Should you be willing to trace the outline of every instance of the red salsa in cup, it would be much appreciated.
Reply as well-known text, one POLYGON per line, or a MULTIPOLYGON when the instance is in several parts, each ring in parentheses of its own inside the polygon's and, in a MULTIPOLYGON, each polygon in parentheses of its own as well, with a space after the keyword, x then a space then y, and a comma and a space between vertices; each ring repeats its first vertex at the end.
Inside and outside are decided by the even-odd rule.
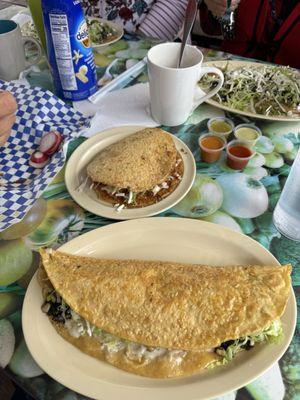
POLYGON ((231 168, 236 170, 240 170, 244 169, 247 165, 250 159, 253 155, 253 151, 251 150, 247 144, 237 140, 234 140, 228 144, 227 149, 227 165, 231 168))

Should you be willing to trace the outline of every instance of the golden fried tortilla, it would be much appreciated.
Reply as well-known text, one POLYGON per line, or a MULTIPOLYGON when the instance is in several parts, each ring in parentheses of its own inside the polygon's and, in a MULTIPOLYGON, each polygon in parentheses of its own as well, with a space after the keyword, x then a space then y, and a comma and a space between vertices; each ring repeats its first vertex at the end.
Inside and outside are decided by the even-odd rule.
POLYGON ((289 295, 291 266, 249 266, 215 267, 192 264, 183 264, 172 262, 128 260, 106 260, 75 256, 56 251, 41 250, 42 262, 50 281, 56 290, 73 310, 93 325, 121 338, 148 346, 195 351, 211 349, 218 346, 223 342, 258 332, 267 327, 273 321, 281 316, 284 311, 289 295))
MULTIPOLYGON (((55 321, 49 316, 50 321, 58 334, 81 351, 89 355, 102 361, 105 361, 118 368, 135 374, 152 378, 167 378, 192 375, 204 369, 214 362, 220 361, 222 357, 212 351, 189 351, 182 359, 180 363, 175 362, 170 359, 170 354, 167 353, 152 360, 131 358, 131 360, 126 354, 124 349, 115 353, 108 353, 100 344, 97 338, 84 334, 78 338, 72 336, 64 324, 55 321)), ((38 280, 42 288, 44 299, 54 289, 43 267, 39 268, 38 280)))
POLYGON ((151 189, 165 181, 170 174, 176 162, 177 152, 172 136, 166 132, 158 128, 147 128, 131 135, 109 146, 100 152, 91 162, 87 167, 87 174, 94 182, 118 188, 127 188, 135 192, 140 192, 151 189))

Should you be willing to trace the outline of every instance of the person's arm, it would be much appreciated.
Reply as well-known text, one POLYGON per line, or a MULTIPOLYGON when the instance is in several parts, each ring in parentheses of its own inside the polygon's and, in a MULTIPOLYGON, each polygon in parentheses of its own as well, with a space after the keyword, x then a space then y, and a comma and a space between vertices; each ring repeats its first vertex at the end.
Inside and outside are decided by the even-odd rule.
MULTIPOLYGON (((223 16, 226 10, 227 4, 227 0, 203 0, 200 5, 199 10, 200 24, 200 28, 202 35, 210 37, 221 37, 222 35, 221 24, 220 24, 222 16, 223 16)), ((238 6, 240 0, 231 0, 231 10, 234 11, 238 6)))
POLYGON ((15 113, 17 109, 17 104, 15 99, 11 93, 3 91, 4 92, 0 92, 0 146, 4 145, 10 135, 11 129, 15 121, 15 113))
POLYGON ((142 34, 149 37, 161 39, 166 40, 173 40, 178 33, 182 25, 184 20, 185 12, 188 0, 157 0, 151 8, 149 12, 140 25, 139 30, 142 34))
MULTIPOLYGON (((221 17, 223 16, 226 10, 227 5, 227 1, 225 0, 204 0, 204 2, 213 15, 220 18, 221 17)), ((231 10, 234 11, 237 7, 240 1, 241 0, 232 0, 231 3, 231 10)))

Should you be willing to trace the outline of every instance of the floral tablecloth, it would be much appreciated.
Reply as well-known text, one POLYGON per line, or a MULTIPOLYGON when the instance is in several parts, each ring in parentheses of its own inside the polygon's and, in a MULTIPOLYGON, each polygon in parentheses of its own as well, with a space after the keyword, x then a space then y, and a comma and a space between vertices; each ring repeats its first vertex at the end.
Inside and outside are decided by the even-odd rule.
MULTIPOLYGON (((184 125, 174 128, 163 127, 184 141, 192 151, 195 157, 197 166, 197 175, 194 186, 185 199, 172 209, 159 216, 170 216, 189 217, 220 224, 250 236, 271 251, 282 264, 289 262, 293 264, 293 284, 298 304, 300 303, 300 248, 298 244, 287 239, 278 233, 272 223, 272 213, 300 144, 300 125, 296 123, 265 122, 255 121, 263 133, 263 137, 256 145, 257 154, 243 172, 237 172, 228 168, 222 158, 217 164, 209 165, 200 160, 197 141, 200 134, 206 131, 207 118, 224 115, 223 111, 204 104, 195 110, 184 125)), ((21 317, 22 300, 27 287, 39 263, 38 248, 42 246, 58 247, 78 235, 113 222, 84 211, 69 197, 64 180, 64 170, 62 170, 34 206, 21 225, 16 228, 12 227, 0 234, 0 362, 9 376, 26 390, 36 399, 46 400, 81 399, 86 398, 69 390, 46 375, 35 363, 28 351, 22 334, 21 317)), ((265 375, 237 392, 229 394, 222 399, 253 400, 263 400, 300 399, 300 320, 291 345, 279 363, 280 369, 276 366, 265 375)), ((99 76, 104 84, 143 57, 152 43, 131 38, 125 38, 95 55, 99 76)), ((48 70, 41 64, 39 69, 30 73, 27 77, 30 82, 47 88, 51 87, 48 70)), ((232 58, 231 56, 203 49, 206 60, 211 59, 232 58)), ((69 144, 68 157, 86 139, 78 138, 69 144)), ((249 120, 236 115, 229 115, 236 124, 249 120)), ((144 72, 135 81, 144 81, 148 78, 144 72)))

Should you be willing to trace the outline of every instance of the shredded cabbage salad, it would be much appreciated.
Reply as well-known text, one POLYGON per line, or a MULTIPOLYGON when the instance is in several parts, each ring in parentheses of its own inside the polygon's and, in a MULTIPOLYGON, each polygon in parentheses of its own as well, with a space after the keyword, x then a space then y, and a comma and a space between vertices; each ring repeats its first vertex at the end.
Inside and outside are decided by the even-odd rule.
MULTIPOLYGON (((288 67, 280 66, 270 66, 262 65, 258 67, 245 67, 233 70, 228 70, 228 63, 223 70, 224 78, 224 83, 222 87, 213 99, 218 102, 233 109, 269 116, 283 116, 300 117, 300 74, 296 71, 288 67)), ((205 90, 209 89, 217 84, 216 76, 211 74, 206 74, 198 84, 205 90)))

